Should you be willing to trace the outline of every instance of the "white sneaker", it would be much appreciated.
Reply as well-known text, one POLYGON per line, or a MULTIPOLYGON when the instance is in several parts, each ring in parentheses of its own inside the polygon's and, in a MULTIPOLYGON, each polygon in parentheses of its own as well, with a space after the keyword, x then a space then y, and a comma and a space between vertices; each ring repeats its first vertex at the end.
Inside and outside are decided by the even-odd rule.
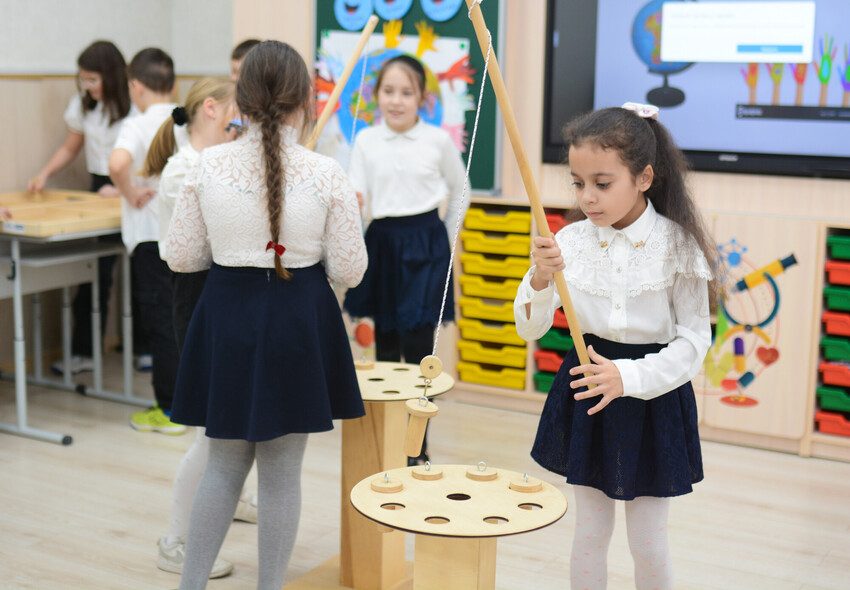
MULTIPOLYGON (((158 542, 158 552, 157 567, 164 571, 178 574, 182 574, 185 557, 185 543, 181 538, 170 544, 166 544, 166 537, 161 537, 158 542)), ((232 573, 233 569, 233 564, 223 559, 217 558, 214 563, 209 578, 212 579, 224 577, 232 573)))
POLYGON ((234 520, 255 524, 257 523, 257 496, 246 494, 239 500, 234 516, 234 520))
MULTIPOLYGON (((75 355, 71 357, 70 369, 73 376, 82 372, 93 371, 94 367, 92 358, 84 356, 75 355)), ((51 365, 51 371, 58 375, 64 375, 64 361, 60 360, 51 365)))
POLYGON ((134 361, 135 369, 136 371, 145 372, 151 371, 153 363, 152 359, 152 355, 148 354, 143 354, 135 357, 134 361))

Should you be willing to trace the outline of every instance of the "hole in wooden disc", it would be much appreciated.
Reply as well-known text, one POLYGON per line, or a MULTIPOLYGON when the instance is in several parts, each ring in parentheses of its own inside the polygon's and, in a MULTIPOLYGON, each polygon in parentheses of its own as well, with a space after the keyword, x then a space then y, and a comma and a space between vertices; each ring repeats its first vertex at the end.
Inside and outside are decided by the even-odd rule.
POLYGON ((405 505, 397 503, 385 503, 387 504, 382 504, 381 507, 382 508, 386 510, 400 510, 405 508, 405 505))
POLYGON ((425 379, 427 378, 423 375, 419 375, 418 378, 421 379, 425 379))
POLYGON ((368 381, 373 382, 380 382, 385 380, 383 378, 379 378, 375 377, 377 378, 369 378, 368 381))
POLYGON ((403 367, 397 367, 399 368, 395 368, 392 370, 399 372, 405 372, 410 370, 409 368, 403 367))
POLYGON ((397 394, 401 393, 397 390, 386 390, 381 392, 384 394, 397 394))
POLYGON ((423 389, 427 387, 425 384, 420 384, 415 386, 417 388, 423 389))
POLYGON ((503 517, 495 516, 491 516, 483 519, 485 523, 492 524, 501 524, 508 523, 509 519, 503 517))
POLYGON ((518 505, 519 508, 525 510, 532 511, 537 510, 541 510, 542 506, 538 504, 532 503, 524 503, 518 505))
POLYGON ((450 522, 448 518, 436 516, 433 516, 425 518, 425 522, 432 524, 446 524, 450 522))
POLYGON ((472 497, 470 495, 462 493, 454 493, 447 495, 447 498, 451 500, 458 501, 463 501, 468 500, 472 497))

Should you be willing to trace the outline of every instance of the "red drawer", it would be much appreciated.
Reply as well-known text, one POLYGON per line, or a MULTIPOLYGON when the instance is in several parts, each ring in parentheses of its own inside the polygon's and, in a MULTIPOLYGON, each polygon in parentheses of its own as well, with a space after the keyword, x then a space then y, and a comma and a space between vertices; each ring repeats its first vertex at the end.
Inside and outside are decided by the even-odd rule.
POLYGON ((559 214, 550 213, 546 214, 546 218, 550 231, 554 234, 567 225, 567 222, 564 216, 559 214))
POLYGON ((829 335, 850 336, 850 314, 830 311, 825 311, 822 316, 822 320, 825 325, 825 330, 829 335))
POLYGON ((815 418, 818 424, 818 431, 824 433, 850 437, 850 422, 842 414, 823 411, 819 411, 815 413, 815 418))
POLYGON ((833 385, 845 387, 850 387, 850 365, 838 363, 821 362, 819 369, 822 374, 823 382, 828 385, 833 385))
POLYGON ((568 323, 563 308, 558 307, 555 311, 554 317, 553 326, 557 328, 568 329, 568 323))
POLYGON ((850 262, 837 261, 833 260, 828 260, 825 265, 825 269, 828 275, 828 279, 829 283, 837 285, 845 285, 850 286, 850 262))
POLYGON ((538 350, 533 353, 538 370, 555 373, 559 370, 563 360, 563 356, 559 355, 553 351, 538 350))

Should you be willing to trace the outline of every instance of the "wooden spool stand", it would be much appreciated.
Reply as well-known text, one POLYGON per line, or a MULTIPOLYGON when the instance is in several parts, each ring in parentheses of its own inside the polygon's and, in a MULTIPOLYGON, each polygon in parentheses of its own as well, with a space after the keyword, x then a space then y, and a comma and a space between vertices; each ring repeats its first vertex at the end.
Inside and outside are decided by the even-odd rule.
POLYGON ((450 465, 432 466, 431 471, 442 471, 442 478, 426 479, 416 476, 418 468, 401 468, 386 472, 387 479, 401 485, 400 491, 387 491, 384 473, 373 474, 355 485, 351 492, 351 504, 364 516, 388 527, 416 534, 413 590, 493 590, 495 586, 497 537, 533 531, 554 523, 564 515, 567 509, 567 499, 554 486, 518 473, 485 467, 450 465))
POLYGON ((429 398, 450 391, 455 381, 445 373, 434 379, 426 393, 419 366, 410 364, 377 362, 372 369, 358 369, 357 374, 366 413, 363 418, 342 421, 342 452, 341 553, 299 579, 286 586, 288 590, 322 590, 341 588, 354 588, 358 590, 395 590, 410 587, 410 568, 404 557, 404 533, 376 525, 352 507, 349 496, 354 485, 370 475, 406 467, 407 457, 404 450, 408 419, 406 401, 426 394, 429 398))

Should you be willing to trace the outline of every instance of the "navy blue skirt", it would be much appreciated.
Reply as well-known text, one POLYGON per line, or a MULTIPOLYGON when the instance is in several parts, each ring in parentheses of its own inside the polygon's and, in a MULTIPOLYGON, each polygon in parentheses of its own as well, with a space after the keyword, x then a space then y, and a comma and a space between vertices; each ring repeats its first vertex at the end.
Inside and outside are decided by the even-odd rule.
POLYGON ((206 427, 207 437, 264 441, 292 433, 331 431, 333 419, 359 418, 365 414, 358 385, 349 343, 338 304, 321 264, 290 270, 294 277, 289 281, 279 279, 273 269, 224 267, 213 264, 190 323, 181 357, 171 418, 181 424, 206 427))
MULTIPOLYGON (((353 318, 370 317, 374 319, 376 330, 382 332, 408 332, 426 326, 437 327, 450 257, 450 247, 446 229, 437 212, 434 210, 420 215, 377 219, 371 222, 365 236, 369 264, 361 284, 347 292, 343 307, 353 318)), ((453 286, 450 279, 443 321, 451 321, 455 318, 453 286)))
MULTIPOLYGON (((555 378, 544 407, 531 455, 542 467, 566 477, 568 483, 597 488, 613 499, 629 500, 642 496, 667 497, 682 495, 692 491, 692 484, 703 480, 703 474, 695 397, 691 383, 648 401, 630 397, 619 397, 591 417, 586 412, 600 401, 600 397, 576 401, 573 396, 586 388, 572 390, 569 385, 572 380, 582 378, 568 374, 570 369, 580 364, 574 350, 568 354, 555 378)), ((665 347, 659 344, 638 345, 617 343, 587 334, 584 339, 596 352, 609 359, 639 359, 659 351, 665 347)))

